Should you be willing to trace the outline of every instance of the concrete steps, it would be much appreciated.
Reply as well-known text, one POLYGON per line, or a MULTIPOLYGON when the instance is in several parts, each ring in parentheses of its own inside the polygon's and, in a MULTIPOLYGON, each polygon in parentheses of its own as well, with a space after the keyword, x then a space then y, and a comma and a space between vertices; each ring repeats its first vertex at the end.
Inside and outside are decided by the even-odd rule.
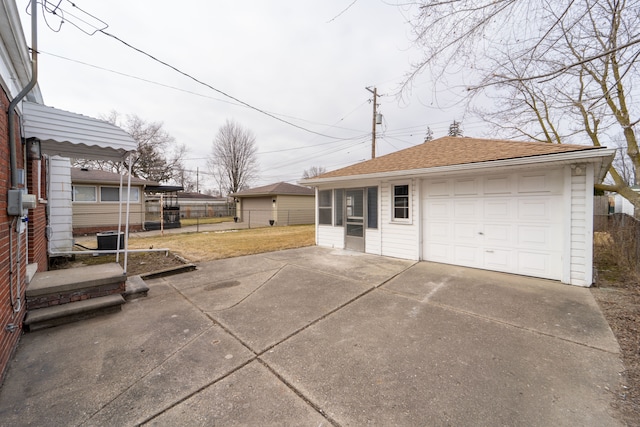
POLYGON ((31 331, 53 327, 64 324, 87 319, 101 315, 116 312, 121 310, 121 305, 125 303, 125 299, 119 294, 115 294, 106 296, 88 299, 66 304, 37 309, 28 311, 24 321, 25 329, 31 331))
MULTIPOLYGON (((27 314, 24 321, 25 329, 31 331, 55 326, 66 323, 77 321, 120 310, 125 301, 127 277, 118 263, 105 264, 36 273, 28 285, 26 291, 26 298, 27 314)), ((138 283, 130 293, 135 296, 141 292, 147 293, 143 288, 144 283, 138 283)))

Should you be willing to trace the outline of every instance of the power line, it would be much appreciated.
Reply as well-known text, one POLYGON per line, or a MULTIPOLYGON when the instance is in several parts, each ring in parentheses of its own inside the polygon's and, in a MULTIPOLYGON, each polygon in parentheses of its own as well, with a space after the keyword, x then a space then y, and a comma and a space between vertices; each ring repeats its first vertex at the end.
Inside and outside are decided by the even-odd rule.
MULTIPOLYGON (((174 90, 196 96, 213 100, 231 105, 244 107, 238 103, 184 89, 145 78, 118 71, 60 55, 40 50, 39 53, 100 70, 108 72, 125 77, 141 81, 162 87, 174 90)), ((325 126, 327 129, 332 128, 357 132, 361 132, 361 130, 354 129, 336 126, 336 124, 340 122, 364 105, 368 103, 368 99, 360 104, 332 125, 324 123, 316 122, 293 116, 271 112, 272 114, 313 124, 325 126)), ((341 138, 337 141, 349 139, 359 138, 360 135, 349 138, 341 138)))
MULTIPOLYGON (((125 41, 117 36, 107 31, 108 26, 105 22, 85 11, 72 2, 68 0, 67 1, 72 7, 104 24, 104 26, 97 27, 63 10, 57 5, 52 13, 57 14, 60 9, 64 22, 68 22, 75 26, 86 34, 91 36, 98 32, 110 37, 131 49, 143 55, 164 66, 169 68, 193 81, 214 91, 246 107, 292 127, 296 128, 309 133, 328 138, 341 140, 341 138, 315 131, 311 129, 301 126, 279 117, 276 115, 242 100, 197 78, 186 72, 125 41), (76 24, 64 18, 65 13, 70 15, 95 29, 91 33, 85 31, 76 24)), ((49 12, 45 6, 49 3, 45 0, 43 1, 43 10, 49 12)))

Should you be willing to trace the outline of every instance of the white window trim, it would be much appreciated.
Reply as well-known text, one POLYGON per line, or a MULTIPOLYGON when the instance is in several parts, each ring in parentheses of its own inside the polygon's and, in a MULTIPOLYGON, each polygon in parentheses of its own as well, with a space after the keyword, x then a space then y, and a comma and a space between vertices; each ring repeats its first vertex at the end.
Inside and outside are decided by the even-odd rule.
POLYGON ((395 182, 390 182, 389 190, 390 198, 390 222, 394 224, 412 224, 414 215, 413 210, 413 190, 411 181, 397 181, 395 182), (404 185, 408 186, 408 218, 395 218, 395 187, 398 186, 404 186, 404 185))
POLYGON ((94 204, 98 203, 98 195, 97 186, 93 185, 84 185, 81 184, 77 185, 72 185, 72 195, 73 203, 94 204), (94 200, 90 201, 83 200, 77 201, 79 200, 75 200, 75 188, 77 187, 82 187, 91 188, 91 186, 94 190, 94 200))
POLYGON ((326 226, 324 227, 334 226, 334 189, 324 189, 322 190, 318 190, 317 203, 318 226, 326 226), (330 206, 320 206, 320 192, 324 191, 329 191, 331 195, 330 198, 330 206), (324 223, 320 223, 320 209, 329 209, 331 217, 331 222, 328 224, 324 223))

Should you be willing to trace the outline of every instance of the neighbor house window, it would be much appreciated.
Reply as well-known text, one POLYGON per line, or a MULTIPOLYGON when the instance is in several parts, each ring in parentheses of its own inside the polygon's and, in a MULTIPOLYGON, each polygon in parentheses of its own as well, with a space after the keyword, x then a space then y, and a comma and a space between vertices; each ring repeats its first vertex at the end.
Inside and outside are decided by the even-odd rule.
POLYGON ((335 226, 343 226, 343 218, 344 212, 343 214, 344 194, 344 189, 335 189, 334 192, 335 202, 334 200, 335 205, 334 216, 335 216, 334 223, 335 226))
POLYGON ((119 200, 119 188, 117 187, 101 187, 101 191, 100 200, 103 202, 118 202, 119 200))
POLYGON ((318 192, 318 223, 324 225, 332 225, 332 190, 322 190, 318 192))
POLYGON ((367 193, 367 228, 374 229, 378 229, 378 187, 369 187, 366 189, 367 193))
POLYGON ((408 220, 410 212, 409 208, 410 204, 409 195, 409 184, 403 184, 401 185, 393 185, 393 220, 408 220))
POLYGON ((97 202, 96 186, 82 186, 74 185, 72 191, 72 200, 75 202, 97 202))
MULTIPOLYGON (((120 195, 120 187, 101 187, 101 191, 100 198, 101 202, 119 202, 120 200, 119 193, 120 195)), ((130 196, 130 202, 139 202, 139 187, 131 187, 130 196)), ((122 191, 122 200, 126 202, 127 196, 127 188, 123 186, 122 191)))

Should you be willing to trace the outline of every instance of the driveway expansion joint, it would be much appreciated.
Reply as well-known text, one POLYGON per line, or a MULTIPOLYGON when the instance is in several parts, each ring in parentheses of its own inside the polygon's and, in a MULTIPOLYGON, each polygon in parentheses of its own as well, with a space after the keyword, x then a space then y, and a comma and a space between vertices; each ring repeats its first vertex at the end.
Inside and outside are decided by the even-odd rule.
POLYGON ((340 427, 340 424, 326 413, 319 405, 312 401, 298 389, 290 383, 276 371, 265 361, 258 356, 257 361, 261 364, 282 383, 290 390, 311 407, 330 423, 332 425, 336 427, 340 427))

